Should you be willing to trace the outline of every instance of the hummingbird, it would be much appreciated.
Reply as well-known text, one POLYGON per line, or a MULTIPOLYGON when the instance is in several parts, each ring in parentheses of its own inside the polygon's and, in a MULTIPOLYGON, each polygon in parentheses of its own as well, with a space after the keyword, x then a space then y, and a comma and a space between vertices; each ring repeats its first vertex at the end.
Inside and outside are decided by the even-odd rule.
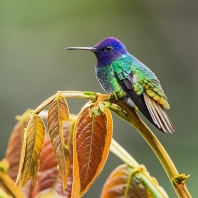
POLYGON ((69 47, 65 50, 87 50, 92 52, 96 55, 97 63, 95 69, 97 79, 104 90, 109 94, 115 93, 119 99, 123 99, 131 108, 137 107, 148 120, 156 127, 161 131, 165 133, 170 132, 171 134, 174 130, 174 127, 169 118, 165 110, 166 109, 170 109, 170 104, 169 106, 168 100, 161 86, 160 82, 156 76, 149 68, 128 52, 124 44, 116 38, 112 37, 107 37, 102 40, 98 43, 92 47, 69 47))

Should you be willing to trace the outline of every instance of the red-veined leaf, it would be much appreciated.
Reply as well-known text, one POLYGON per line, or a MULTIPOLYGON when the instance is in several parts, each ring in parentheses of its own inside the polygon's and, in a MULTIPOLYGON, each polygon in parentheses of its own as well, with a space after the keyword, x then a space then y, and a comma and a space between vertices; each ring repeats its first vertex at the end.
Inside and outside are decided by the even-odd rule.
POLYGON ((74 168, 73 177, 74 177, 72 193, 72 198, 76 198, 83 195, 88 189, 102 170, 108 156, 110 144, 112 136, 112 118, 109 110, 107 109, 104 110, 104 113, 101 112, 99 116, 93 116, 95 115, 90 116, 90 107, 86 105, 81 111, 79 115, 74 129, 73 140, 74 147, 73 154, 74 160, 73 164, 74 168))
POLYGON ((27 110, 22 116, 16 116, 20 118, 20 121, 18 121, 13 130, 11 134, 6 152, 5 158, 9 163, 8 175, 15 181, 16 180, 19 168, 19 161, 21 154, 22 145, 23 143, 24 129, 27 125, 27 123, 29 119, 31 114, 31 110, 27 110))
MULTIPOLYGON (((22 149, 24 134, 24 129, 27 125, 28 120, 29 121, 31 113, 31 110, 28 109, 22 116, 16 116, 19 121, 16 124, 11 134, 6 152, 5 158, 9 163, 9 168, 7 174, 11 177, 13 181, 16 181, 17 175, 18 175, 20 158, 22 149)), ((31 188, 28 188, 27 192, 23 193, 26 195, 27 193, 28 195, 31 190, 31 188)), ((26 184, 25 186, 27 186, 27 183, 29 183, 31 184, 28 186, 32 186, 31 183, 31 181, 29 182, 29 180, 26 184)), ((26 142, 23 143, 26 145, 26 142)))
MULTIPOLYGON (((62 180, 60 174, 58 173, 57 166, 57 162, 50 140, 48 136, 45 136, 43 147, 40 158, 40 168, 38 173, 37 176, 35 184, 32 188, 31 196, 29 194, 28 198, 39 197, 48 197, 53 195, 55 197, 61 197, 70 198, 71 196, 72 183, 73 179, 72 175, 72 163, 71 166, 69 176, 67 181, 67 185, 65 191, 63 191, 62 184, 62 180)), ((69 139, 72 137, 73 129, 73 123, 69 122, 68 122, 63 125, 63 132, 64 140, 65 144, 69 146, 71 155, 72 155, 72 141, 69 139)), ((28 192, 29 186, 24 186, 23 191, 28 192)))
MULTIPOLYGON (((57 166, 57 162, 48 136, 44 142, 43 147, 40 158, 40 169, 37 175, 34 187, 31 183, 32 183, 31 178, 22 189, 23 193, 25 194, 27 198, 32 198, 38 195, 37 197, 46 196, 45 192, 49 191, 49 192, 53 191, 56 196, 62 196, 70 198, 71 196, 72 183, 73 179, 72 168, 72 163, 67 183, 66 189, 67 190, 63 191, 61 178, 58 173, 57 166)), ((20 157, 22 144, 24 132, 24 127, 27 124, 21 120, 16 125, 13 130, 12 134, 9 141, 9 145, 6 154, 6 158, 10 164, 9 173, 14 181, 16 179, 19 166, 20 157)), ((63 128, 63 135, 65 144, 70 148, 70 152, 72 156, 73 151, 72 138, 73 130, 73 126, 77 116, 71 115, 71 119, 66 123, 64 123, 63 128)), ((27 129, 25 133, 27 133, 27 129)))
POLYGON ((19 121, 14 128, 10 138, 8 146, 6 152, 5 158, 8 160, 9 164, 8 174, 14 181, 16 180, 19 168, 19 160, 21 155, 21 151, 23 139, 24 129, 24 125, 23 123, 19 121))
POLYGON ((41 153, 40 162, 42 164, 40 170, 36 179, 36 182, 33 188, 31 195, 31 197, 35 197, 36 196, 38 197, 46 193, 53 192, 54 196, 56 194, 60 196, 64 194, 66 198, 67 196, 66 197, 67 188, 66 191, 63 191, 62 185, 62 181, 57 169, 57 162, 49 137, 46 136, 45 139, 44 146, 43 144, 43 149, 41 153))
POLYGON ((110 175, 105 183, 102 191, 101 198, 112 198, 117 197, 138 198, 146 198, 150 197, 147 193, 147 189, 138 172, 134 173, 132 168, 129 166, 125 164, 118 166, 110 175))
POLYGON ((60 171, 62 176, 63 187, 65 190, 69 173, 71 161, 68 147, 64 144, 63 133, 63 123, 64 121, 68 121, 69 117, 69 113, 67 104, 64 98, 59 94, 57 94, 55 99, 52 102, 49 109, 48 116, 48 129, 51 141, 55 154, 58 163, 58 167, 60 171))

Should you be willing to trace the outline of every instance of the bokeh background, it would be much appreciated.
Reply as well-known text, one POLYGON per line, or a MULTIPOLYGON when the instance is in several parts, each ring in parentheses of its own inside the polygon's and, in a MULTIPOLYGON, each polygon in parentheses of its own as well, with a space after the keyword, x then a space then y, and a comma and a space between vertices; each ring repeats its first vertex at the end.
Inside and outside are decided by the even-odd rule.
MULTIPOLYGON (((112 36, 119 38, 126 46, 130 52, 153 70, 159 78, 169 100, 171 107, 168 113, 176 129, 176 133, 164 135, 148 123, 151 128, 169 153, 179 172, 192 175, 186 185, 194 198, 198 194, 197 183, 198 172, 197 168, 198 136, 197 130, 198 126, 197 115, 198 87, 198 69, 197 65, 198 59, 198 11, 196 1, 177 0, 173 1, 129 1, 107 0, 95 1, 91 0, 77 1, 64 1, 40 0, 31 1, 19 0, 17 1, 0 1, 0 8, 0 159, 4 157, 8 140, 15 123, 15 116, 21 114, 28 108, 35 108, 44 100, 59 90, 71 90, 103 92, 95 77, 95 72, 94 68, 96 61, 92 53, 80 51, 65 51, 64 48, 70 46, 92 46, 105 37, 112 36)), ((155 155, 137 131, 123 121, 114 116, 114 138, 140 163, 145 165, 152 176, 156 177, 171 198, 176 196, 164 171, 155 155)), ((112 170, 122 162, 111 153, 104 170, 85 197, 99 197, 102 185, 112 170)), ((69 101, 71 113, 78 113, 85 101, 74 99, 69 101)))

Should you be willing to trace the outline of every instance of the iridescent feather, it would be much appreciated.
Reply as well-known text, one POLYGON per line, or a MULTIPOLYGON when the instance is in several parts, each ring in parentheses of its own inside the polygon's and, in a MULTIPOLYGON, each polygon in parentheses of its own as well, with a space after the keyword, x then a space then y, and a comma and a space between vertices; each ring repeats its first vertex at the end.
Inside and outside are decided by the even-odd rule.
POLYGON ((96 69, 96 75, 103 89, 108 93, 115 92, 119 98, 123 99, 131 108, 133 102, 147 118, 147 119, 159 129, 164 132, 171 132, 175 130, 170 120, 165 111, 165 109, 169 109, 170 107, 168 100, 160 84, 160 82, 152 71, 137 59, 133 55, 129 54, 124 44, 117 39, 112 37, 109 37, 104 39, 94 46, 92 47, 71 47, 66 49, 72 50, 74 49, 87 50, 92 51, 96 56, 97 60, 96 69))
POLYGON ((130 96, 133 101, 146 117, 150 120, 152 119, 153 123, 160 129, 165 132, 171 132, 175 130, 171 122, 164 109, 169 109, 170 107, 167 100, 168 100, 160 84, 160 82, 152 71, 137 59, 131 55, 123 55, 116 59, 112 64, 113 71, 114 71, 118 81, 127 94, 130 96), (144 106, 144 101, 147 108, 146 110, 144 106), (143 100, 139 96, 143 96, 143 100), (148 111, 150 115, 149 118, 148 111))

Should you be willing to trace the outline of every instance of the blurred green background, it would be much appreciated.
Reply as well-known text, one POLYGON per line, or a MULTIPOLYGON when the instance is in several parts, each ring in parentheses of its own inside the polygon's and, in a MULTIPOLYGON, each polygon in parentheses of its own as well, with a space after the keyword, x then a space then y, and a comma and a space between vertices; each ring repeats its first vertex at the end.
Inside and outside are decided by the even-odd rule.
MULTIPOLYGON (((198 12, 196 1, 189 2, 184 0, 166 1, 126 1, 110 0, 95 1, 91 0, 77 1, 63 1, 39 0, 31 1, 19 0, 17 1, 0 1, 0 8, 0 160, 4 156, 11 131, 16 122, 14 117, 22 113, 28 108, 35 108, 48 97, 60 90, 71 90, 104 92, 95 78, 95 58, 92 53, 80 51, 65 51, 64 48, 70 46, 92 46, 105 37, 110 36, 116 37, 122 41, 130 52, 153 70, 159 78, 169 100, 171 107, 168 113, 176 129, 176 133, 164 135, 152 126, 148 124, 165 147, 180 173, 192 174, 186 185, 194 198, 198 192, 196 185, 198 174, 197 154, 198 150, 197 141, 198 136, 197 132, 198 124, 197 120, 198 82, 198 69, 197 65, 198 59, 198 12)), ((171 198, 176 196, 168 179, 158 160, 141 136, 128 124, 114 116, 114 138, 140 163, 145 165, 152 176, 156 177, 160 184, 167 192, 171 198)), ((111 154, 101 175, 84 197, 99 197, 102 185, 112 170, 122 162, 111 154)), ((78 113, 85 101, 75 99, 69 100, 70 112, 78 113)))

